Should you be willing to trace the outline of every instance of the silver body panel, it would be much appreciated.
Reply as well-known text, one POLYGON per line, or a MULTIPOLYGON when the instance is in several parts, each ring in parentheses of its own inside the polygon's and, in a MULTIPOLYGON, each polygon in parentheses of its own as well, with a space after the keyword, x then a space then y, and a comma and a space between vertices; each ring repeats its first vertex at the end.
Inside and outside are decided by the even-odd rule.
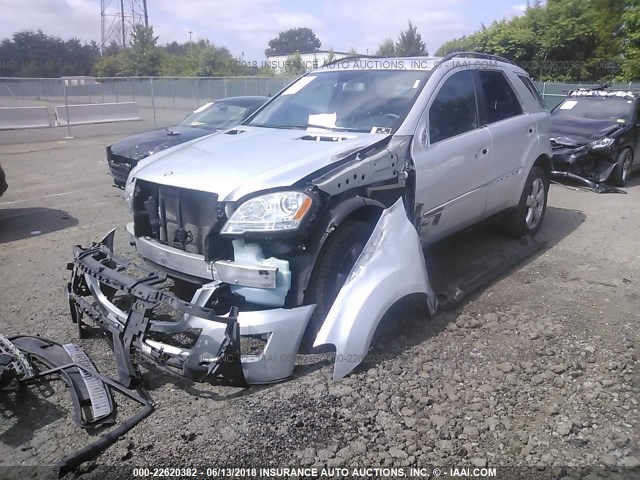
POLYGON ((366 356, 374 333, 381 319, 393 303, 410 294, 422 293, 426 295, 431 312, 434 313, 436 308, 436 297, 430 285, 420 240, 414 227, 407 217, 401 198, 394 205, 383 212, 372 234, 332 306, 314 342, 315 347, 331 343, 336 349, 336 359, 333 377, 334 382, 339 380, 361 363, 366 356))

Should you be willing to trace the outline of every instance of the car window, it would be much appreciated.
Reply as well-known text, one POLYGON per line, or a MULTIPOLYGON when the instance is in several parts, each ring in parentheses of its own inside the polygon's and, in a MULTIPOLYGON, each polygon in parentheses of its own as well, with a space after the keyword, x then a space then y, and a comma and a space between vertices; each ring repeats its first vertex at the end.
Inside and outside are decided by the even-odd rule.
POLYGON ((531 79, 523 75, 518 75, 518 77, 522 82, 525 86, 532 94, 536 99, 540 106, 544 109, 546 108, 544 101, 542 97, 537 89, 531 79))
POLYGON ((429 110, 429 123, 430 141, 433 143, 476 129, 479 125, 475 92, 473 78, 471 71, 463 71, 454 74, 446 80, 438 92, 429 110))
POLYGON ((482 90, 483 90, 486 102, 487 116, 487 123, 493 123, 511 117, 522 114, 523 111, 519 101, 509 82, 501 71, 478 71, 482 90))

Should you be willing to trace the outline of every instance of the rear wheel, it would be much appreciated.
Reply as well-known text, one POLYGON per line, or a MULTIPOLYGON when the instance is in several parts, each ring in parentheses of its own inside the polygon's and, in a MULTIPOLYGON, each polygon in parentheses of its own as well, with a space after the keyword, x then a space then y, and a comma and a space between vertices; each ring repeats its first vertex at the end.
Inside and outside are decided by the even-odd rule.
POLYGON ((618 156, 615 167, 612 173, 608 183, 620 187, 624 187, 626 184, 631 171, 631 169, 633 162, 633 153, 631 149, 625 148, 618 156))
POLYGON ((543 169, 533 166, 526 181, 518 206, 506 211, 503 220, 503 224, 504 228, 508 234, 518 238, 528 235, 535 235, 541 227, 546 212, 549 184, 549 180, 543 169))
POLYGON ((317 305, 303 338, 302 345, 303 349, 307 350, 311 348, 318 332, 338 293, 345 282, 352 268, 367 242, 374 228, 373 224, 363 221, 347 221, 338 227, 327 240, 317 261, 305 293, 305 303, 317 305))

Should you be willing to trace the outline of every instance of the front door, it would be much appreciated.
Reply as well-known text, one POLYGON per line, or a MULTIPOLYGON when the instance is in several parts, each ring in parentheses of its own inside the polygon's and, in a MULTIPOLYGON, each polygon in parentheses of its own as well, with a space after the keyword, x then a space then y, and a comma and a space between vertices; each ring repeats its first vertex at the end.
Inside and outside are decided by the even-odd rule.
POLYGON ((416 170, 416 206, 420 212, 420 235, 423 243, 431 243, 480 219, 485 211, 487 188, 487 162, 491 155, 491 137, 487 129, 480 126, 473 72, 469 70, 454 71, 443 77, 420 122, 413 142, 412 153, 416 170))

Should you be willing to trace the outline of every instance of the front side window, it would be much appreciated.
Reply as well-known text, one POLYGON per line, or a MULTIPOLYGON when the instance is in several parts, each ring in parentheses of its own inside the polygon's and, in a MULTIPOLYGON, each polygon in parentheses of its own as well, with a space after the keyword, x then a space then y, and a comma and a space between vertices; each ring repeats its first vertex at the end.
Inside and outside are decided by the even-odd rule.
POLYGON ((403 70, 337 70, 335 71, 315 72, 301 77, 275 98, 250 121, 248 125, 271 128, 320 128, 339 131, 372 132, 380 132, 389 133, 400 125, 412 106, 427 78, 428 72, 403 70))
POLYGON ((438 92, 429 110, 429 123, 430 141, 433 143, 476 129, 479 125, 475 92, 472 72, 468 70, 456 73, 447 79, 438 92))
POLYGON ((509 82, 501 71, 478 71, 482 90, 483 90, 486 102, 487 114, 487 123, 493 123, 508 118, 522 114, 523 111, 517 96, 513 90, 509 82))

